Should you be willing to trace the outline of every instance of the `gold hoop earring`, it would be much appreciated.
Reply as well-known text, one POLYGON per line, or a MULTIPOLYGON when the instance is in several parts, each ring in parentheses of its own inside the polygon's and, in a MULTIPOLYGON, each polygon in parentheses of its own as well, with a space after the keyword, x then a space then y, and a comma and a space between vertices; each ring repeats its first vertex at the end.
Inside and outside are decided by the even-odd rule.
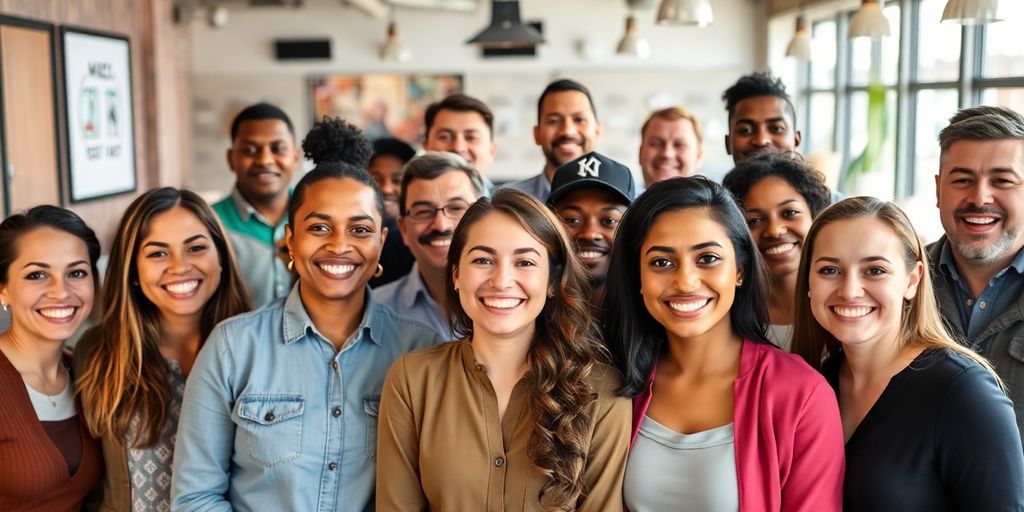
POLYGON ((290 273, 294 271, 294 259, 291 257, 289 257, 289 261, 287 263, 287 269, 290 273))
POLYGON ((376 271, 373 275, 373 277, 378 278, 382 276, 384 272, 384 270, 383 266, 379 263, 378 262, 376 271))

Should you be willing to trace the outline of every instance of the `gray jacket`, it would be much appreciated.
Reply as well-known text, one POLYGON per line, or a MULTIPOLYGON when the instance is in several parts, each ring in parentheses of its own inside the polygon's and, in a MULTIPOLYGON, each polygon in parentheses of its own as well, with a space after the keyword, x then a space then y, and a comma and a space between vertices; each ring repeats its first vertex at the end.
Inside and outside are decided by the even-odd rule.
POLYGON ((989 360, 1007 388, 1007 393, 1012 402, 1019 430, 1024 433, 1024 296, 1020 297, 1001 314, 990 322, 976 339, 967 339, 955 301, 956 290, 950 290, 945 277, 938 266, 942 247, 947 238, 943 237, 938 241, 929 245, 927 249, 935 296, 942 315, 951 331, 971 348, 989 360))

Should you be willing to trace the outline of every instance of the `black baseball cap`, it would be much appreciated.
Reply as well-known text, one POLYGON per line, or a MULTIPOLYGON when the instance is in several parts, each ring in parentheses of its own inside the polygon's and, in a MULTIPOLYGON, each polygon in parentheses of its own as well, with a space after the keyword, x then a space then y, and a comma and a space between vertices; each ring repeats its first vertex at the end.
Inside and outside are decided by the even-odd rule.
POLYGON ((554 174, 551 185, 552 191, 546 203, 552 206, 570 193, 582 188, 592 187, 606 190, 622 200, 627 205, 631 204, 635 197, 635 186, 632 174, 628 167, 597 152, 589 152, 559 167, 554 174))

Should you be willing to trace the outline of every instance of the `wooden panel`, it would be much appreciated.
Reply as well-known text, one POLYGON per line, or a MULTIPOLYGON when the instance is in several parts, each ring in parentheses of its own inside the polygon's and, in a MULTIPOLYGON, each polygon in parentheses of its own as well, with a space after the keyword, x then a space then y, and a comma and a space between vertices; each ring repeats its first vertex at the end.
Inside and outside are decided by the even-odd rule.
POLYGON ((45 31, 2 24, 0 28, 0 62, 3 66, 3 100, 4 124, 7 133, 5 142, 7 159, 8 195, 11 212, 40 204, 59 204, 59 193, 57 147, 55 126, 54 81, 51 56, 51 35, 45 31))

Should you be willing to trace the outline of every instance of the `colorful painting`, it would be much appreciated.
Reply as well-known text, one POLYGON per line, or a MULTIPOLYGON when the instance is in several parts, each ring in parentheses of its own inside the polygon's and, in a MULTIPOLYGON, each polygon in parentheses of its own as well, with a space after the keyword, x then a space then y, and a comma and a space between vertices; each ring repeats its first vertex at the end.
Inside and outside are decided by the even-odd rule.
POLYGON ((394 137, 418 145, 422 139, 424 127, 423 119, 426 108, 431 104, 453 94, 462 92, 463 80, 461 75, 372 75, 331 75, 310 78, 314 120, 318 120, 326 116, 343 118, 361 128, 370 140, 386 137, 394 137))

